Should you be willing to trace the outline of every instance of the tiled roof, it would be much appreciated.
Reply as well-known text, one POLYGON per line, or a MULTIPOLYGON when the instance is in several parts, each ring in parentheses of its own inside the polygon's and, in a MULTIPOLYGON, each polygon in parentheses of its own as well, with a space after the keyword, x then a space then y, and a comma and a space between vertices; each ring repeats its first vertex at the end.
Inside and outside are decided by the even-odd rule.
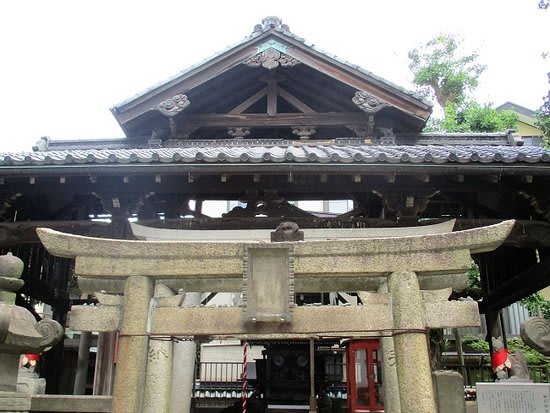
POLYGON ((129 164, 157 163, 162 164, 185 164, 214 163, 218 164, 239 163, 322 163, 391 164, 458 164, 479 163, 483 164, 494 163, 508 164, 515 163, 545 163, 550 165, 550 152, 541 147, 531 146, 448 145, 359 145, 315 144, 294 144, 237 146, 223 145, 138 149, 97 149, 46 151, 11 153, 0 153, 0 169, 5 166, 62 165, 129 164))

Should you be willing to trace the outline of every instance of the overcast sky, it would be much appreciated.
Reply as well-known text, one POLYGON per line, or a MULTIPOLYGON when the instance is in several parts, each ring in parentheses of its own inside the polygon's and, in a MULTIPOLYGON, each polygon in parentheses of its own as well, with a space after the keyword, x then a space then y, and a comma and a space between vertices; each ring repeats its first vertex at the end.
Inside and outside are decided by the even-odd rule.
POLYGON ((273 15, 281 17, 294 33, 330 53, 345 59, 403 87, 411 88, 411 75, 407 66, 407 51, 443 32, 461 36, 468 51, 476 50, 488 68, 481 78, 476 99, 500 105, 508 100, 535 110, 541 105, 543 96, 549 87, 546 74, 550 69, 550 59, 542 60, 542 52, 550 52, 550 11, 537 10, 538 0, 473 0, 311 1, 287 0, 267 1, 170 1, 149 2, 133 1, 20 0, 0 2, 0 86, 1 152, 29 150, 42 135, 60 139, 123 137, 123 133, 109 111, 110 107, 202 60, 249 35, 264 16, 273 15))

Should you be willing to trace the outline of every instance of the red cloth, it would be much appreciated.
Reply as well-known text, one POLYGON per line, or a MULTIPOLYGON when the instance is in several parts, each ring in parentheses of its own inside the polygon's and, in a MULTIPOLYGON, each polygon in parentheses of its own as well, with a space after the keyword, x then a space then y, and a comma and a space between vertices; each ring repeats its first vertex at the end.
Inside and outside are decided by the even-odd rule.
POLYGON ((37 354, 25 354, 25 357, 30 361, 34 361, 38 362, 40 360, 40 356, 37 354))
POLYGON ((509 352, 507 349, 503 349, 496 352, 493 352, 491 356, 491 362, 493 371, 496 371, 499 366, 503 365, 507 362, 508 358, 509 352))

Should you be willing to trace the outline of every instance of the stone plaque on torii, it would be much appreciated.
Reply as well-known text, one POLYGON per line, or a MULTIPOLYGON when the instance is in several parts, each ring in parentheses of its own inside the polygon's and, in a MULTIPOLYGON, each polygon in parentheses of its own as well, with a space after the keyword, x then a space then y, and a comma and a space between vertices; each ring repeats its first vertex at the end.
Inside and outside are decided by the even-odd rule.
MULTIPOLYGON (((269 255, 273 262, 266 267, 260 257, 256 257, 263 270, 273 268, 276 274, 281 268, 276 257, 289 261, 288 281, 293 279, 295 291, 354 291, 377 290, 385 284, 388 292, 369 293, 363 306, 343 306, 295 307, 288 301, 289 308, 269 308, 267 314, 261 303, 265 301, 261 282, 255 284, 259 290, 252 314, 241 308, 224 308, 161 306, 150 306, 155 283, 186 291, 242 291, 244 258, 253 249, 261 249, 264 242, 224 241, 127 241, 91 238, 60 233, 49 229, 37 229, 46 250, 55 255, 75 258, 75 273, 90 291, 124 292, 124 300, 109 308, 110 326, 102 325, 102 307, 92 307, 88 310, 73 308, 71 327, 77 329, 102 331, 119 329, 120 335, 117 371, 125 373, 116 375, 113 399, 113 412, 141 411, 149 337, 198 337, 282 338, 361 337, 393 335, 401 411, 410 413, 435 411, 426 335, 428 328, 479 326, 477 303, 447 301, 449 291, 425 292, 420 290, 463 286, 464 276, 471 264, 471 254, 489 251, 498 247, 508 235, 514 224, 512 220, 497 225, 451 233, 387 238, 301 241, 270 244, 276 253, 269 255), (253 313, 262 315, 254 320, 253 313)), ((288 297, 292 288, 280 291, 288 297)))

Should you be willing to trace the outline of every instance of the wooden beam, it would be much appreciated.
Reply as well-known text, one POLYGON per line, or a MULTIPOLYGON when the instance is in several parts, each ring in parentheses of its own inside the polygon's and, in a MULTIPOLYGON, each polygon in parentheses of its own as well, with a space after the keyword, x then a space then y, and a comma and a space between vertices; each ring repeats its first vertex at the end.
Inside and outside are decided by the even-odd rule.
POLYGON ((99 236, 101 237, 109 235, 109 223, 88 221, 27 221, 23 222, 1 222, 0 224, 0 247, 4 248, 13 247, 21 244, 32 243, 39 243, 40 241, 36 233, 36 228, 41 227, 48 227, 59 231, 88 236, 99 236))
POLYGON ((302 45, 297 44, 296 47, 287 47, 287 54, 297 59, 304 64, 330 77, 359 90, 364 90, 378 97, 404 112, 416 117, 426 120, 431 112, 430 108, 426 105, 416 103, 411 96, 407 95, 400 91, 396 90, 389 90, 390 86, 382 84, 374 78, 367 79, 349 67, 342 64, 336 61, 328 61, 325 56, 311 50, 305 50, 302 45))
POLYGON ((256 53, 256 48, 251 45, 243 47, 231 54, 223 54, 168 82, 123 105, 112 109, 112 111, 119 123, 124 124, 150 110, 155 108, 161 102, 174 96, 179 93, 185 93, 192 89, 221 74, 241 64, 249 56, 256 53))
POLYGON ((341 112, 349 111, 349 106, 345 106, 351 104, 351 96, 349 102, 342 99, 339 96, 333 95, 329 98, 316 93, 311 89, 311 85, 306 86, 298 79, 294 79, 289 76, 289 80, 293 79, 290 85, 287 81, 285 85, 297 92, 323 105, 327 105, 331 106, 335 110, 341 112))
POLYGON ((272 78, 267 79, 267 112, 268 116, 272 117, 277 114, 277 104, 278 88, 277 81, 275 77, 270 77, 272 78))
POLYGON ((265 114, 214 114, 182 115, 182 122, 203 127, 254 127, 293 126, 332 126, 354 124, 361 124, 367 121, 363 113, 343 113, 329 112, 327 113, 304 114, 296 113, 279 113, 272 116, 265 114))
POLYGON ((280 96, 289 103, 297 109, 304 113, 310 113, 308 114, 316 113, 316 111, 315 111, 292 94, 281 88, 279 88, 279 96, 280 96))
POLYGON ((430 175, 428 174, 418 174, 420 175, 416 175, 416 179, 423 183, 429 183, 430 181, 430 175))
POLYGON ((267 87, 265 87, 253 95, 248 98, 240 104, 230 111, 227 113, 232 114, 240 114, 254 104, 259 100, 265 96, 266 96, 267 92, 267 87))
POLYGON ((489 308, 493 310, 498 310, 514 303, 550 285, 550 257, 547 257, 531 267, 518 274, 510 280, 492 290, 487 300, 489 308))

